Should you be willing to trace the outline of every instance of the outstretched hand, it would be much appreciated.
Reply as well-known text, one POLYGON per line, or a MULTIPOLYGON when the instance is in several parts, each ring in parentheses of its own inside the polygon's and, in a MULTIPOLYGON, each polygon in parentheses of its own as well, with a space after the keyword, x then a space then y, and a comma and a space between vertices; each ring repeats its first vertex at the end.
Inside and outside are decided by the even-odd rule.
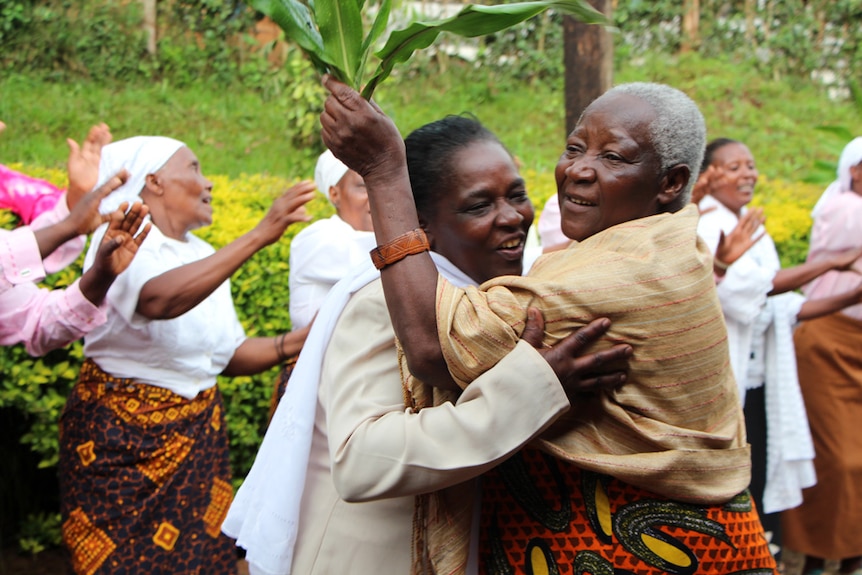
POLYGON ((86 138, 81 146, 72 138, 66 139, 69 147, 69 155, 67 163, 67 167, 69 182, 66 201, 69 209, 73 210, 78 202, 98 184, 99 167, 102 147, 110 143, 112 139, 109 127, 101 122, 90 129, 86 138))
POLYGON ((314 181, 304 180, 294 185, 287 190, 274 201, 264 218, 257 225, 255 230, 262 234, 264 245, 269 245, 279 240, 289 225, 298 222, 309 221, 310 217, 305 210, 304 205, 314 197, 316 187, 314 181))
POLYGON ((535 308, 529 308, 525 328, 522 334, 522 339, 533 345, 550 365, 568 393, 586 392, 619 387, 626 381, 626 371, 620 368, 620 362, 627 362, 633 351, 631 346, 626 344, 618 344, 606 350, 597 352, 587 353, 587 349, 607 332, 611 324, 610 320, 603 318, 597 319, 572 333, 551 347, 543 347, 544 320, 540 311, 535 308))
POLYGON ((90 234, 103 223, 109 220, 109 214, 100 214, 99 209, 102 200, 128 180, 129 174, 124 168, 99 188, 84 195, 76 204, 68 217, 78 235, 90 234))
POLYGON ((134 203, 126 212, 129 203, 125 202, 117 210, 107 215, 110 219, 108 227, 99 245, 93 267, 98 269, 102 273, 115 277, 127 269, 141 245, 146 238, 151 228, 152 223, 142 224, 150 208, 139 202, 134 203))
POLYGON ((101 305, 110 287, 118 275, 127 269, 151 229, 149 222, 141 229, 144 218, 149 209, 138 201, 125 213, 128 203, 124 202, 117 210, 108 215, 109 224, 105 234, 100 243, 92 266, 80 278, 80 288, 83 295, 95 305, 101 305))
POLYGON ((722 230, 719 237, 719 241, 714 255, 716 260, 729 267, 736 261, 765 235, 765 230, 755 235, 764 223, 766 219, 762 208, 755 208, 748 211, 741 217, 733 230, 726 236, 722 230))
POLYGON ((405 152, 403 138, 392 120, 372 101, 365 100, 358 92, 329 75, 323 77, 323 85, 330 92, 321 115, 322 138, 325 144, 339 160, 365 178, 377 176, 384 177, 393 169, 401 169, 404 164, 405 152), (373 154, 367 152, 373 150, 373 154))

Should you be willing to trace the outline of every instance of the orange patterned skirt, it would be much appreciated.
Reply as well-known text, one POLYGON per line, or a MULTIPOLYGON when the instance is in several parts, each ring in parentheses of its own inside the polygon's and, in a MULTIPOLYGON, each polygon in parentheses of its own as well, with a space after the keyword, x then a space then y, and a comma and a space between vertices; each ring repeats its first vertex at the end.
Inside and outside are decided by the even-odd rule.
POLYGON ((776 564, 769 550, 758 515, 746 491, 723 505, 695 505, 676 502, 609 477, 582 470, 529 447, 482 478, 482 514, 480 548, 480 573, 498 575, 574 575, 667 574, 676 575, 744 573, 748 575, 776 573, 776 564))
POLYGON ((73 569, 79 575, 135 573, 162 574, 236 574, 236 550, 233 542, 219 530, 232 499, 228 446, 221 396, 216 386, 189 400, 162 388, 111 377, 87 359, 65 407, 60 423, 60 481, 63 538, 71 557, 73 569))

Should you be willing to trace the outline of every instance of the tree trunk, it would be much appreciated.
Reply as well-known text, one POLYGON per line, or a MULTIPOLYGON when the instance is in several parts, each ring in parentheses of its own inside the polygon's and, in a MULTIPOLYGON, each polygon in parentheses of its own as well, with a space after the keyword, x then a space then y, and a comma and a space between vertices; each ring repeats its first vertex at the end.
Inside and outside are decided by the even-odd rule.
MULTIPOLYGON (((563 22, 564 31, 565 97, 566 121, 566 136, 573 129, 583 110, 595 99, 611 87, 613 71, 613 48, 611 35, 603 26, 583 24, 566 15, 563 22)), ((610 19, 612 10, 611 0, 591 0, 591 4, 610 19)))
POLYGON ((152 56, 156 56, 157 44, 157 0, 142 0, 144 20, 143 24, 144 30, 147 35, 147 51, 152 56))
POLYGON ((683 15, 682 26, 683 30, 681 46, 681 52, 687 52, 697 48, 699 41, 699 20, 700 4, 699 0, 684 0, 683 15))
POLYGON ((751 46, 757 46, 755 25, 756 7, 756 0, 745 0, 744 6, 744 10, 746 25, 746 31, 745 35, 747 43, 751 46))

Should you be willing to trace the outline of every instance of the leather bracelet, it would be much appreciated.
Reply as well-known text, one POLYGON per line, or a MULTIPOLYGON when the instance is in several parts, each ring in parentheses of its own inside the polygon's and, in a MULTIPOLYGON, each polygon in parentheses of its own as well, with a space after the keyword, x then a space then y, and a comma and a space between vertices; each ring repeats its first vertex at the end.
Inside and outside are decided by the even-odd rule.
POLYGON ((397 237, 390 241, 371 250, 370 253, 372 261, 376 268, 380 270, 387 266, 397 262, 409 255, 421 253, 430 250, 430 245, 424 231, 420 228, 416 228, 397 237))

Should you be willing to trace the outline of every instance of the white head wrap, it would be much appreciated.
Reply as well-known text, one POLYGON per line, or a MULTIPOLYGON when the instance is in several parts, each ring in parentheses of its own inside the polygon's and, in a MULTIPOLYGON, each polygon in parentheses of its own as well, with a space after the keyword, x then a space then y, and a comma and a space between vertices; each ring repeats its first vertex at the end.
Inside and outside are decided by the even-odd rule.
POLYGON ((812 212, 812 217, 816 218, 822 210, 825 205, 834 197, 840 194, 851 190, 851 181, 850 168, 862 162, 862 135, 854 139, 846 145, 840 157, 837 172, 837 179, 829 185, 816 204, 812 212))
POLYGON ((318 159, 315 169, 314 178, 317 188, 329 200, 329 191, 331 187, 336 186, 347 172, 349 168, 336 158, 330 150, 326 150, 318 159))
POLYGON ((107 213, 114 211, 122 203, 140 201, 140 193, 144 186, 147 175, 157 172, 185 143, 170 138, 158 136, 137 136, 112 143, 102 148, 97 187, 101 186, 124 167, 129 173, 129 180, 101 201, 100 212, 107 213))
MULTIPOLYGON (((185 144, 172 138, 156 136, 138 136, 112 143, 102 148, 97 188, 103 185, 120 170, 124 168, 129 172, 129 178, 126 182, 103 199, 100 206, 100 212, 104 214, 114 211, 124 202, 134 203, 141 200, 140 195, 145 183, 147 175, 157 172, 185 144)), ((108 224, 103 224, 94 232, 83 266, 85 270, 91 266, 108 224)))

